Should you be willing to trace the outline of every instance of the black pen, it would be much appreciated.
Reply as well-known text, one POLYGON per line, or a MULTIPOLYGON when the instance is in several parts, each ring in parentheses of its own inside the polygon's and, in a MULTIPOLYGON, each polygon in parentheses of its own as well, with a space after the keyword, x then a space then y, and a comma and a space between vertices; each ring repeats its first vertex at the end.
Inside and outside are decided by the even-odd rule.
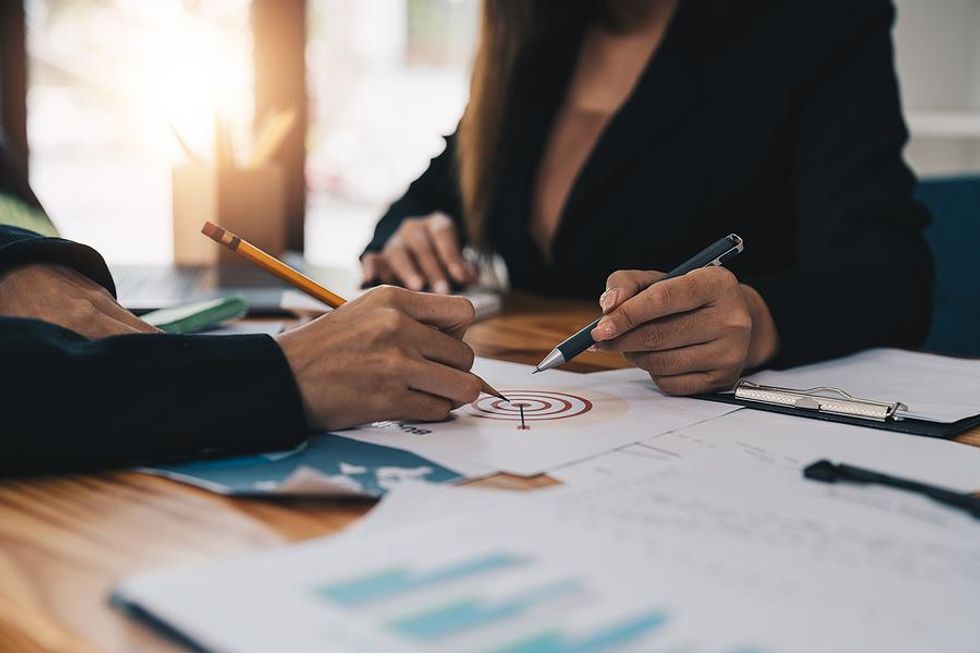
MULTIPOLYGON (((657 283, 681 276, 696 269, 711 266, 722 265, 744 250, 744 242, 737 234, 730 234, 716 242, 678 266, 654 283, 657 283)), ((555 367, 571 360, 595 344, 591 332, 602 318, 595 320, 561 343, 540 362, 532 373, 538 373, 555 367)))
POLYGON ((972 514, 975 518, 980 519, 980 498, 966 493, 961 493, 935 486, 845 464, 834 464, 827 460, 820 460, 804 468, 803 475, 808 479, 831 483, 840 481, 867 484, 877 484, 922 494, 948 506, 964 510, 972 514))

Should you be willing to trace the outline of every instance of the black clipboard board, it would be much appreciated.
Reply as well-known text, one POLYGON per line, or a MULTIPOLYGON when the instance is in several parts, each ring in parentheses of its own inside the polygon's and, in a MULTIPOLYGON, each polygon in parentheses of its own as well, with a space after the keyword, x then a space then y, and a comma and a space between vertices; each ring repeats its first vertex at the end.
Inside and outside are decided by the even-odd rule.
POLYGON ((830 422, 846 424, 919 436, 946 439, 954 437, 972 428, 980 425, 980 414, 968 417, 955 422, 947 423, 910 418, 902 418, 896 408, 903 407, 900 403, 887 403, 854 398, 835 388, 800 390, 785 388, 772 388, 801 396, 822 399, 827 398, 809 393, 813 390, 830 390, 836 392, 853 401, 881 407, 887 416, 881 419, 825 411, 814 405, 804 408, 788 405, 753 400, 737 396, 736 392, 746 381, 742 379, 732 392, 724 393, 699 395, 695 398, 741 406, 750 409, 830 422))

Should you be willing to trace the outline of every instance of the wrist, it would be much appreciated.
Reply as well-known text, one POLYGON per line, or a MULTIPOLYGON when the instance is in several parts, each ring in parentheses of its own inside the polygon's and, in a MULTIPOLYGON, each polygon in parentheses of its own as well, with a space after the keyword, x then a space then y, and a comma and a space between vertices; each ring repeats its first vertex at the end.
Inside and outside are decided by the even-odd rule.
POLYGON ((313 428, 316 422, 308 386, 305 377, 310 356, 304 351, 304 340, 288 330, 273 337, 291 374, 298 399, 302 409, 303 417, 308 427, 313 428))
POLYGON ((749 309, 752 320, 752 332, 746 362, 746 368, 750 369, 762 366, 772 360, 778 353, 780 344, 778 331, 768 306, 760 294, 750 286, 742 284, 741 289, 749 309))

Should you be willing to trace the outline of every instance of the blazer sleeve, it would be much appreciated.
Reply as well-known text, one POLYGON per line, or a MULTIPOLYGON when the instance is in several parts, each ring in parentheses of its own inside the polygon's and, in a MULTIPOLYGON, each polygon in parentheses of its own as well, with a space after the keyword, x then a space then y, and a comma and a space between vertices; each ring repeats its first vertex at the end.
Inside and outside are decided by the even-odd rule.
POLYGON ((60 238, 47 237, 16 227, 0 225, 0 274, 17 266, 35 263, 45 263, 63 265, 73 268, 109 290, 115 296, 115 287, 110 273, 102 257, 93 249, 84 245, 60 238))
POLYGON ((289 448, 298 444, 306 434, 303 409, 291 371, 278 345, 268 336, 203 336, 125 335, 93 341, 55 325, 37 320, 0 317, 0 475, 58 472, 164 462, 182 458, 289 448))
MULTIPOLYGON (((42 321, 0 317, 0 475, 58 472, 160 462, 189 457, 287 448, 301 441, 306 432, 303 407, 292 373, 278 345, 268 336, 210 336, 129 335, 91 341, 71 331, 42 321)), ((59 238, 46 238, 19 228, 0 226, 0 273, 20 264, 47 263, 71 266, 113 292, 112 278, 101 256, 92 248, 59 238)))
POLYGON ((908 135, 901 113, 890 35, 894 12, 889 2, 879 2, 875 13, 820 71, 800 100, 793 176, 795 209, 797 214, 797 264, 790 270, 764 278, 746 279, 767 301, 780 335, 781 349, 774 366, 785 367, 838 356, 871 346, 920 347, 930 326, 933 273, 931 254, 921 232, 928 220, 928 212, 911 197, 916 180, 901 156, 908 135))
POLYGON ((438 211, 445 213, 457 223, 458 232, 463 238, 462 207, 456 171, 456 135, 446 137, 446 146, 442 153, 432 159, 426 171, 410 185, 407 191, 391 205, 376 226, 373 237, 363 253, 381 250, 405 218, 422 216, 438 211))

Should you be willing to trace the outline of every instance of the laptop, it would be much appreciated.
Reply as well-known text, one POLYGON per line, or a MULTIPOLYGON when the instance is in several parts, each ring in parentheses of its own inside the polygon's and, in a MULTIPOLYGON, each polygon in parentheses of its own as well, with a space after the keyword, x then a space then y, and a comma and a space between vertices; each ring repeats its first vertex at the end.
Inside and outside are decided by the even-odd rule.
MULTIPOLYGON (((328 309, 264 270, 247 265, 196 266, 110 266, 116 284, 118 301, 126 308, 137 314, 235 294, 242 295, 252 315, 291 315, 298 311, 313 313, 328 309)), ((353 299, 365 291, 360 286, 360 278, 357 270, 309 265, 299 254, 289 254, 283 259, 290 265, 319 283, 346 298, 353 299)), ((499 314, 501 307, 501 298, 499 292, 477 289, 469 289, 459 294, 473 302, 477 321, 499 314)))
MULTIPOLYGON (((226 264, 213 266, 140 265, 110 266, 116 284, 118 300, 123 306, 137 314, 235 294, 241 295, 248 305, 250 314, 261 315, 279 315, 287 312, 282 305, 284 294, 292 287, 265 271, 245 263, 241 265, 226 264)), ((322 285, 340 292, 344 289, 349 294, 359 286, 355 271, 336 268, 317 267, 307 264, 300 255, 288 255, 285 261, 322 285)))

